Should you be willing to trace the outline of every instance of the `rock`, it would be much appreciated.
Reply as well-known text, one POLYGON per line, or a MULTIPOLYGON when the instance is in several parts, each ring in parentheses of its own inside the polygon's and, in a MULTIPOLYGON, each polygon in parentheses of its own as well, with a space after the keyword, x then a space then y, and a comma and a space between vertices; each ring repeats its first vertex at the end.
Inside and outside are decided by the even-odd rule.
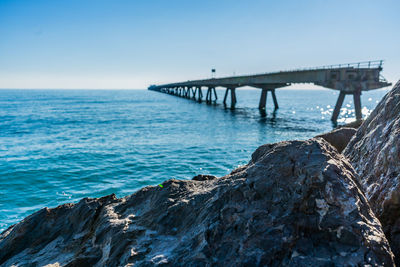
POLYGON ((0 266, 57 264, 61 266, 151 266, 155 265, 178 266, 275 266, 288 265, 292 266, 393 265, 393 255, 379 223, 372 212, 365 197, 354 181, 354 171, 345 158, 322 138, 305 141, 293 141, 261 146, 254 153, 250 162, 231 174, 217 179, 187 180, 168 180, 161 186, 148 186, 127 197, 119 199, 112 195, 97 199, 84 199, 76 204, 66 204, 53 209, 42 209, 7 230, 0 235, 0 266))
POLYGON ((358 119, 360 120, 357 120, 347 123, 343 125, 338 126, 337 128, 344 128, 342 127, 353 128, 358 129, 364 121, 363 119, 358 119))
POLYGON ((396 257, 397 264, 400 264, 400 80, 389 93, 384 97, 364 123, 360 127, 355 136, 348 145, 344 152, 354 167, 360 178, 360 182, 373 210, 378 218, 381 222, 385 233, 391 245, 393 251, 396 257))
POLYGON ((320 137, 324 139, 339 151, 340 154, 345 148, 357 130, 353 128, 343 127, 342 128, 336 129, 330 132, 316 136, 316 137, 320 137))
POLYGON ((211 175, 198 175, 194 177, 193 176, 192 180, 201 181, 203 181, 215 179, 218 177, 211 175))

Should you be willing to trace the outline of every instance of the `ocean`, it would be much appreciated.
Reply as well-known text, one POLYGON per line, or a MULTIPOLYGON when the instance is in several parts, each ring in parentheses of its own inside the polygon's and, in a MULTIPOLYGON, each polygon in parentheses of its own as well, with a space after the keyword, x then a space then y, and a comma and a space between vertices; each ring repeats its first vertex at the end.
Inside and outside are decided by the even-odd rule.
MULTIPOLYGON (((210 174, 221 176, 248 162, 253 151, 262 144, 294 139, 306 139, 333 129, 330 117, 338 95, 336 90, 308 90, 278 89, 276 93, 280 108, 274 113, 271 95, 268 95, 266 114, 259 114, 258 103, 261 91, 256 89, 237 89, 237 104, 235 110, 225 109, 221 102, 225 91, 217 89, 219 100, 216 104, 211 105, 147 90, 0 90, 0 231, 44 207, 54 207, 60 204, 74 202, 86 197, 98 197, 114 193, 119 197, 131 194, 146 185, 156 185, 167 179, 189 179, 198 174, 210 174)), ((363 92, 362 98, 363 114, 367 116, 389 89, 363 92)), ((347 95, 342 110, 342 123, 355 116, 351 97, 347 95)))

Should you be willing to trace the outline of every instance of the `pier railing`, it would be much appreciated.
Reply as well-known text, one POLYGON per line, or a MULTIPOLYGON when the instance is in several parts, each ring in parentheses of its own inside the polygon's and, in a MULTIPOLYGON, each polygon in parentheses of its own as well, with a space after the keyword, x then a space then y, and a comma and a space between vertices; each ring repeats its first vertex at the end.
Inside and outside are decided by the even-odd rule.
MULTIPOLYGON (((351 63, 339 64, 330 65, 326 65, 314 67, 309 67, 292 69, 282 70, 278 72, 269 72, 257 73, 251 75, 265 75, 279 73, 288 73, 306 71, 320 70, 341 69, 345 68, 350 69, 350 68, 355 69, 382 69, 383 64, 385 60, 376 60, 372 61, 367 61, 351 63)), ((246 77, 250 75, 248 74, 238 74, 240 75, 236 75, 236 77, 246 77)), ((219 78, 226 78, 231 76, 226 76, 228 77, 214 77, 214 79, 219 78)))
MULTIPOLYGON (((313 70, 330 69, 339 69, 346 68, 363 69, 367 69, 382 68, 384 61, 385 60, 375 60, 373 61, 367 61, 351 63, 340 64, 330 65, 326 65, 314 67, 299 68, 295 69, 291 69, 279 71, 280 72, 288 72, 309 71, 313 70)), ((258 75, 269 74, 271 73, 258 73, 254 75, 258 75)))
POLYGON ((333 65, 327 65, 316 67, 299 69, 302 70, 307 70, 312 69, 310 70, 317 69, 329 69, 348 68, 381 68, 383 64, 384 60, 377 60, 373 61, 368 61, 352 63, 339 64, 333 65))

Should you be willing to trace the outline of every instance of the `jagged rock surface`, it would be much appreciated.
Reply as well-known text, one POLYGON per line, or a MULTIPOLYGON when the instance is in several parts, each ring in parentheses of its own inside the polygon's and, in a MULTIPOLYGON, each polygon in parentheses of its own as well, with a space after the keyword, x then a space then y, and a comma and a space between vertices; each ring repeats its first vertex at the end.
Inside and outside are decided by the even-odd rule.
POLYGON ((337 149, 340 154, 343 150, 344 150, 351 139, 356 132, 356 128, 342 127, 326 133, 316 136, 317 137, 321 137, 337 149))
POLYGON ((169 180, 163 183, 163 187, 146 187, 128 197, 117 199, 113 195, 97 199, 84 199, 76 204, 66 204, 53 209, 43 209, 2 233, 0 237, 0 264, 6 266, 15 265, 44 265, 57 263, 62 266, 149 266, 157 265, 178 266, 294 266, 393 265, 393 257, 378 220, 374 216, 364 196, 354 181, 354 171, 347 161, 330 145, 321 138, 304 141, 293 141, 261 146, 253 153, 251 161, 246 165, 221 178, 193 180, 169 180))
POLYGON ((374 212, 381 222, 385 233, 390 243, 398 264, 400 263, 400 80, 394 87, 382 100, 368 118, 361 126, 354 137, 350 142, 344 152, 359 175, 361 184, 374 212))

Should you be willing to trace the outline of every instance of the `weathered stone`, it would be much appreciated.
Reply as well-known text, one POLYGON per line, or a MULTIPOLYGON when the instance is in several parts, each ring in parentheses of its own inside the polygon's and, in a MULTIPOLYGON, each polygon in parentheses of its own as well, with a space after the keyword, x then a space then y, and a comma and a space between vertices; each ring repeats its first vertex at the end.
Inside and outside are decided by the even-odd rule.
POLYGON ((212 180, 217 178, 216 176, 210 175, 198 175, 194 177, 193 176, 192 180, 201 181, 212 180))
POLYGON ((347 156, 357 172, 360 178, 360 182, 374 212, 381 222, 385 233, 390 243, 398 264, 400 264, 400 80, 394 87, 382 100, 371 114, 361 126, 343 153, 347 156))
POLYGON ((355 128, 341 127, 343 128, 336 129, 327 133, 326 133, 316 136, 324 139, 339 151, 340 154, 345 148, 353 136, 355 134, 356 130, 355 128))
POLYGON ((172 266, 275 266, 288 265, 292 266, 393 265, 393 257, 378 220, 374 216, 364 196, 354 181, 354 171, 345 158, 322 138, 305 141, 294 141, 262 146, 255 151, 249 164, 224 177, 208 180, 169 180, 163 183, 163 187, 146 187, 128 197, 117 199, 112 195, 98 199, 85 199, 74 205, 68 204, 52 209, 44 209, 30 216, 0 235, 0 265, 11 266, 58 264, 62 266, 141 266, 163 265, 172 266))

